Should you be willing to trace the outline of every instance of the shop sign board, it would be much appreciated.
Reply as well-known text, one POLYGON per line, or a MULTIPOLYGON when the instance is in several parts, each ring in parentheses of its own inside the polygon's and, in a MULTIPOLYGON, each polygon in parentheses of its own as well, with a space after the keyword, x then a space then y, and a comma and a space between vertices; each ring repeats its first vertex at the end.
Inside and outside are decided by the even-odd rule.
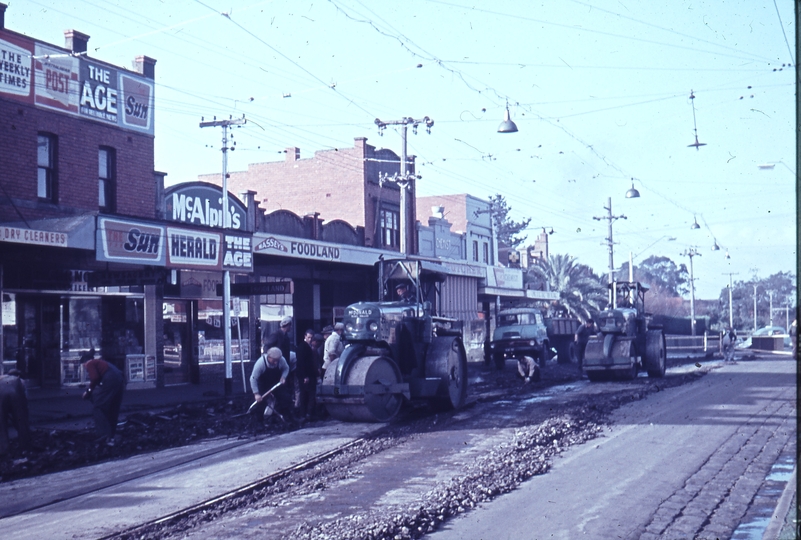
POLYGON ((252 240, 250 236, 246 236, 230 234, 224 234, 224 240, 223 245, 224 251, 222 265, 224 270, 232 270, 242 272, 251 272, 253 268, 252 240))
POLYGON ((159 225, 136 221, 113 218, 101 216, 98 220, 96 251, 96 257, 98 261, 156 265, 165 266, 165 227, 159 225))
POLYGON ((87 272, 86 279, 89 287, 95 287, 110 286, 108 287, 129 286, 160 285, 166 284, 166 271, 162 269, 152 268, 146 268, 141 270, 121 271, 97 271, 87 272))
POLYGON ((181 298, 195 298, 216 299, 218 295, 216 293, 217 287, 221 287, 222 281, 222 273, 218 271, 182 271, 180 274, 181 298))
MULTIPOLYGON (((277 281, 274 282, 238 283, 230 283, 230 295, 239 297, 280 294, 293 294, 293 281, 277 281)), ((218 297, 223 295, 223 287, 221 283, 216 285, 216 293, 218 297)))
POLYGON ((135 73, 125 72, 107 64, 81 56, 76 58, 70 51, 14 34, 0 29, 0 96, 30 103, 36 106, 152 135, 154 134, 153 110, 154 106, 154 84, 152 80, 135 73))
POLYGON ((518 268, 498 267, 487 267, 487 286, 494 287, 519 290, 523 290, 523 277, 522 270, 518 268))
POLYGON ((0 241, 26 244, 46 246, 63 247, 67 247, 68 237, 68 233, 37 230, 5 226, 0 226, 0 241))
MULTIPOLYGON (((223 228, 222 188, 213 184, 202 182, 189 182, 175 185, 165 190, 164 202, 165 206, 165 216, 167 220, 185 224, 215 228, 223 228)), ((247 229, 247 209, 239 200, 229 192, 228 197, 227 228, 242 231, 247 229)))
POLYGON ((171 227, 167 227, 167 267, 173 267, 193 269, 221 270, 221 235, 217 233, 171 227))
POLYGON ((343 245, 266 233, 254 233, 253 238, 253 253, 328 262, 337 262, 371 266, 379 260, 379 256, 398 256, 397 252, 386 251, 348 245, 343 245))

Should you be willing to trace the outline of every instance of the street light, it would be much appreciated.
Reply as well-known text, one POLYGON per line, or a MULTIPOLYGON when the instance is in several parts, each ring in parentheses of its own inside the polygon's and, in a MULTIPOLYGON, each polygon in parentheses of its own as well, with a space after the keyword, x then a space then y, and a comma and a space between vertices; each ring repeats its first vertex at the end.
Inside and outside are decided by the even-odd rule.
POLYGON ((503 122, 499 126, 497 132, 500 133, 513 133, 518 131, 516 124, 511 120, 510 115, 509 108, 507 102, 505 113, 505 117, 503 122))
POLYGON ((628 190, 625 195, 626 198, 638 198, 640 197, 640 193, 635 189, 634 184, 634 180, 632 177, 631 182, 632 180, 632 185, 631 189, 628 190))

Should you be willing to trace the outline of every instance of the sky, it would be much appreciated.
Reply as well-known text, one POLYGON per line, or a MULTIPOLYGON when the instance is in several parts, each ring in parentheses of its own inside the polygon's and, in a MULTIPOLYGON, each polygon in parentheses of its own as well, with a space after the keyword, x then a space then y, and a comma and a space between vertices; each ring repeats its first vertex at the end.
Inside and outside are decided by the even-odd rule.
POLYGON ((610 199, 613 220, 614 266, 658 255, 689 265, 691 251, 697 299, 716 298, 729 282, 796 270, 795 41, 794 3, 787 0, 697 1, 445 0, 115 0, 6 0, 5 28, 57 45, 64 45, 63 31, 71 28, 89 35, 88 56, 127 68, 138 54, 156 58, 155 123, 155 170, 166 172, 168 185, 222 170, 220 128, 199 128, 200 120, 245 116, 249 123, 233 132, 237 150, 228 153, 228 170, 245 170, 249 163, 284 160, 284 148, 298 146, 304 159, 321 150, 354 147, 354 138, 367 137, 369 144, 401 153, 401 131, 390 126, 380 135, 374 120, 433 119, 432 133, 408 131, 408 153, 416 156, 419 196, 467 193, 482 198, 503 194, 516 221, 531 218, 527 246, 544 227, 555 232, 549 237, 551 253, 570 254, 602 275, 609 270, 606 218, 610 199), (497 133, 507 107, 518 133, 497 133), (624 195, 634 185, 641 197, 628 199, 624 195))

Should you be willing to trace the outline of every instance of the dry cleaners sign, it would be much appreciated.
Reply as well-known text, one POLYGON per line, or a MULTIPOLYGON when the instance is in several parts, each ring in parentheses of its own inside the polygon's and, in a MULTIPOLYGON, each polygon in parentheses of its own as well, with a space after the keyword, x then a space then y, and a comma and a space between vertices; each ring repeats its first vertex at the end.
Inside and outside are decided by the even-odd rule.
POLYGON ((224 218, 226 223, 226 228, 242 231, 247 230, 247 211, 245 206, 235 197, 229 193, 228 198, 228 208, 225 212, 222 207, 222 190, 219 186, 203 182, 192 182, 175 185, 165 190, 165 216, 167 220, 184 224, 214 228, 223 228, 224 218))

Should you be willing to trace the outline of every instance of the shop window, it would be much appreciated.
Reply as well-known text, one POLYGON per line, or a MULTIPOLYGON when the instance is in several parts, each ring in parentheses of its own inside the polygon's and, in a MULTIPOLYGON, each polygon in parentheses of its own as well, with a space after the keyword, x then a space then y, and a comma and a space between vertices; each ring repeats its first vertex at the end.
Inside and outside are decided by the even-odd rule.
POLYGON ((116 209, 116 204, 115 153, 114 149, 106 147, 100 147, 98 154, 98 190, 99 210, 107 212, 114 212, 116 209))
POLYGON ((39 133, 37 140, 37 198, 51 202, 56 202, 57 197, 56 188, 56 172, 57 140, 55 135, 44 133, 39 133))
POLYGON ((392 247, 398 247, 400 243, 399 211, 383 209, 380 212, 380 220, 382 244, 383 246, 392 247))

